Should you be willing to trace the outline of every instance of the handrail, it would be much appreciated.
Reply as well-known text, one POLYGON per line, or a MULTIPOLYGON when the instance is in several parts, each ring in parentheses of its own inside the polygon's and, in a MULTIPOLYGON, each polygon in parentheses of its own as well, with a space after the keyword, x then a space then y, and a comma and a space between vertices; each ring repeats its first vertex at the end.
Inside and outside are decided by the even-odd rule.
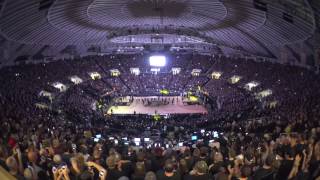
POLYGON ((14 177, 8 172, 3 168, 0 166, 0 179, 3 180, 16 180, 16 178, 14 177))

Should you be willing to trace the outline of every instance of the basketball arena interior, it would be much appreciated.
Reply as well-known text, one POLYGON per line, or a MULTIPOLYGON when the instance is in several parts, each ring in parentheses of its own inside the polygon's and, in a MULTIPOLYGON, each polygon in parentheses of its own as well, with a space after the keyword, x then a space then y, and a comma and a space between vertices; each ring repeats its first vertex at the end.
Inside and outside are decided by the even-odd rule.
POLYGON ((0 180, 170 180, 320 180, 320 0, 0 0, 0 180))

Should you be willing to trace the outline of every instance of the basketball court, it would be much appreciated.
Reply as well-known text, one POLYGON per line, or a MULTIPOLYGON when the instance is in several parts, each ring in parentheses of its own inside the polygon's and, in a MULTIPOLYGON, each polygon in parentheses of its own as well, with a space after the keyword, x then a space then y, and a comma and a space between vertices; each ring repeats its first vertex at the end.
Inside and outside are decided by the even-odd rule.
MULTIPOLYGON (((190 105, 187 103, 189 99, 178 96, 174 96, 168 97, 170 96, 163 97, 153 96, 150 96, 146 97, 133 97, 133 101, 132 99, 131 102, 128 106, 112 106, 108 109, 107 113, 110 114, 119 114, 117 115, 126 114, 146 114, 150 115, 157 114, 163 115, 170 114, 206 114, 207 112, 206 108, 203 106, 198 104, 190 105)), ((128 101, 128 98, 122 98, 123 101, 128 101)))

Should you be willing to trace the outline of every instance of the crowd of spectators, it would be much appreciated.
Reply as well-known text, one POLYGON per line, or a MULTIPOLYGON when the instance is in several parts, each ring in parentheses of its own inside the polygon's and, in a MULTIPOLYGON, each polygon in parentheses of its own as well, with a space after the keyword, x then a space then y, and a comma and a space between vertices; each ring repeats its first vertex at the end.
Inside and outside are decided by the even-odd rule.
POLYGON ((0 166, 18 179, 105 179, 109 180, 126 179, 167 180, 251 179, 255 180, 320 179, 320 105, 319 76, 301 68, 242 59, 230 59, 223 57, 216 57, 189 55, 171 55, 171 62, 162 72, 156 75, 149 72, 150 67, 146 64, 144 56, 120 55, 87 57, 74 60, 62 60, 45 64, 31 64, 0 69, 0 129, 0 166), (111 103, 113 98, 118 96, 157 94, 160 89, 167 89, 172 92, 181 93, 192 90, 196 91, 200 88, 207 97, 214 100, 209 102, 215 106, 205 115, 171 115, 159 118, 145 115, 119 116, 105 116, 93 107, 93 103, 102 100, 111 103), (262 99, 256 99, 256 93, 266 89, 271 89, 273 94, 262 99), (57 81, 67 85, 68 90, 64 92, 52 87, 52 83, 57 81), (250 91, 243 88, 249 81, 259 81, 259 86, 250 91), (54 97, 51 102, 38 95, 43 90, 51 92, 54 97), (84 82, 75 86, 68 78, 74 75, 80 77, 84 82), (87 72, 98 72, 102 75, 101 79, 92 80, 87 72), (130 74, 130 67, 139 67, 142 73, 137 76, 130 74), (221 79, 211 79, 212 70, 222 72, 221 79), (114 77, 109 74, 109 69, 118 69, 122 74, 118 77, 114 77), (177 75, 172 75, 169 69, 173 67, 181 67, 182 71, 177 75), (241 76, 241 80, 234 85, 228 81, 234 75, 241 76), (202 69, 199 76, 191 76, 192 69, 202 69), (35 104, 41 102, 47 104, 47 108, 36 108, 35 104), (270 102, 278 102, 275 107, 263 106, 270 102))

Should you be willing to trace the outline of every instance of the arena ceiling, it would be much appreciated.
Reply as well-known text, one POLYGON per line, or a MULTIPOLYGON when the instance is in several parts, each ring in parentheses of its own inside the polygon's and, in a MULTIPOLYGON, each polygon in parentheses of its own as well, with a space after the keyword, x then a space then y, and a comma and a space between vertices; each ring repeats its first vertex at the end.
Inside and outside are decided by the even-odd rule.
POLYGON ((238 51, 273 58, 280 58, 280 48, 294 46, 298 43, 305 42, 314 36, 317 29, 317 25, 320 3, 310 0, 275 0, 271 1, 265 0, 1 0, 0 32, 2 37, 0 42, 2 49, 0 54, 4 60, 24 55, 33 57, 37 55, 52 56, 66 52, 71 53, 75 51, 80 54, 88 51, 89 48, 96 47, 102 51, 121 46, 143 44, 197 45, 201 44, 218 48, 224 53, 238 51))

